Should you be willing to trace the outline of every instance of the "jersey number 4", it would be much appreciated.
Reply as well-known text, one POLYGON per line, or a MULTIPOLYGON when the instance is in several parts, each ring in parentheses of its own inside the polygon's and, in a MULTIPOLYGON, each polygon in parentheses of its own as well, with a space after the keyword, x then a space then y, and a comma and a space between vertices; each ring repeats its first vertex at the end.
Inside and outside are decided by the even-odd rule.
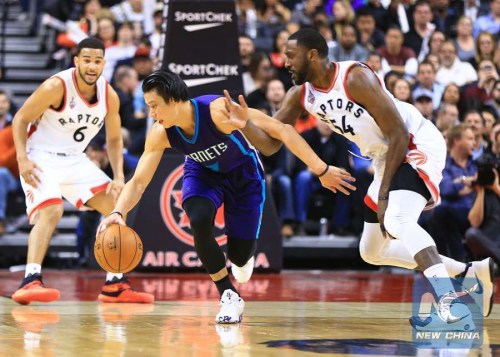
POLYGON ((341 123, 342 127, 341 127, 337 125, 336 126, 337 122, 335 119, 331 119, 331 122, 334 127, 344 135, 349 133, 350 134, 353 136, 355 135, 354 130, 349 124, 346 124, 346 115, 343 115, 341 119, 341 123))
POLYGON ((73 138, 76 142, 81 142, 85 139, 85 135, 83 132, 86 128, 87 130, 87 126, 86 126, 78 128, 74 133, 73 138))

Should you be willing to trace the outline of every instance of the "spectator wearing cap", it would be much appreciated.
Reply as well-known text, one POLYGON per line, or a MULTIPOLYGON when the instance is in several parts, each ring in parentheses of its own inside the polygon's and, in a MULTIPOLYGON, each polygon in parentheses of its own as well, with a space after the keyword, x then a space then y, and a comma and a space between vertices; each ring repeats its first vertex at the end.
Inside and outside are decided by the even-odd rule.
POLYGON ((432 100, 434 94, 430 90, 422 88, 418 88, 413 91, 413 97, 414 105, 426 119, 430 120, 435 122, 434 113, 434 108, 432 100))
POLYGON ((444 86, 435 81, 436 75, 435 68, 433 64, 427 61, 424 61, 418 64, 417 77, 416 76, 417 81, 414 87, 414 90, 420 88, 428 90, 432 92, 432 100, 434 108, 438 108, 440 104, 442 96, 444 92, 444 86))
POLYGON ((441 65, 436 74, 436 81, 445 86, 450 83, 453 82, 460 86, 462 86, 466 84, 477 80, 477 73, 470 63, 461 61, 456 54, 455 42, 448 40, 442 46, 440 52, 440 59, 441 65))

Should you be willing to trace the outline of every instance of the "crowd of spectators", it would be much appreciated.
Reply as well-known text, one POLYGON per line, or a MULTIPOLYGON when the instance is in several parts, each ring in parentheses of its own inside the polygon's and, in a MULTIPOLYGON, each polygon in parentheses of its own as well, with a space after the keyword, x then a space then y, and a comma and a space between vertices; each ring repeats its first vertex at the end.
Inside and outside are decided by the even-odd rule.
MULTIPOLYGON (((442 205, 423 215, 421 221, 436 240, 441 253, 462 261, 490 254, 500 263, 500 207, 498 171, 500 156, 500 48, 499 43, 500 21, 500 0, 236 0, 243 85, 248 104, 271 115, 279 109, 286 92, 293 84, 285 67, 284 49, 288 36, 302 27, 314 27, 324 36, 329 48, 329 58, 333 61, 357 60, 367 63, 397 99, 414 104, 425 118, 435 123, 447 141, 449 150, 442 182, 442 205), (489 243, 496 248, 488 250, 489 243)), ((45 25, 56 27, 59 21, 65 24, 57 36, 58 52, 63 51, 70 58, 79 39, 86 36, 95 36, 105 42, 107 63, 104 74, 120 95, 122 125, 130 137, 128 154, 139 156, 143 149, 145 134, 150 123, 141 90, 141 80, 155 69, 162 25, 163 1, 147 0, 44 0, 45 25)), ((264 157, 268 180, 282 223, 282 235, 287 236, 298 234, 318 234, 318 219, 327 218, 328 232, 340 235, 361 235, 363 219, 363 197, 373 174, 370 160, 361 156, 357 147, 329 130, 311 116, 304 113, 296 122, 296 128, 326 163, 348 169, 357 179, 358 191, 349 197, 324 191, 315 177, 284 148, 271 157, 264 157)), ((0 99, 0 135, 5 124, 0 99)), ((0 202, 0 235, 2 231, 2 206, 0 202)), ((0 201, 6 194, 0 190, 0 201)))

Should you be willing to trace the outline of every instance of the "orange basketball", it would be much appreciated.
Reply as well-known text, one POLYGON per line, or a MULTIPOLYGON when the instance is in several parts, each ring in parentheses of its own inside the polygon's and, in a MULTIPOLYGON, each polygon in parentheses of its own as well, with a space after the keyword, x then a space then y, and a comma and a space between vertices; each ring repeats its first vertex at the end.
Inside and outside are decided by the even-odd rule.
POLYGON ((143 247, 142 242, 138 234, 131 228, 127 226, 116 224, 112 224, 98 234, 94 247, 94 252, 97 262, 105 271, 115 273, 126 273, 134 269, 141 261, 143 253, 143 247))

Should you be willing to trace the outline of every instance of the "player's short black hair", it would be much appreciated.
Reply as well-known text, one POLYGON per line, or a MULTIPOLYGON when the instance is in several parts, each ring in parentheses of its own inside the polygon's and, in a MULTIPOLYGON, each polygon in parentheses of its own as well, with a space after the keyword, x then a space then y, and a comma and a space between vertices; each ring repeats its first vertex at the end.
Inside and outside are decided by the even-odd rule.
POLYGON ((105 53, 105 49, 104 45, 101 41, 96 38, 92 37, 88 37, 78 43, 76 55, 77 57, 80 53, 83 48, 100 49, 103 51, 103 55, 105 53))
POLYGON ((156 70, 144 79, 142 86, 143 93, 146 93, 152 91, 156 91, 164 100, 167 104, 171 101, 177 102, 189 100, 189 91, 187 86, 183 80, 176 74, 162 70, 156 70))
POLYGON ((297 40, 297 44, 306 48, 309 50, 316 49, 318 53, 321 58, 326 58, 328 55, 328 47, 326 41, 320 33, 313 29, 309 28, 304 28, 292 34, 289 38, 289 40, 297 40))

